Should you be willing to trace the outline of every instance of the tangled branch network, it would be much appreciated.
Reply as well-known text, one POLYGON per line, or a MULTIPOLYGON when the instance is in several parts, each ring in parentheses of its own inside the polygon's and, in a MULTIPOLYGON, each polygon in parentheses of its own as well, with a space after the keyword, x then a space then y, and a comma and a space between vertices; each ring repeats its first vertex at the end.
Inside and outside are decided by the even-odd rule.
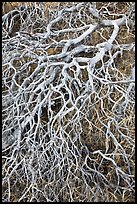
POLYGON ((134 2, 112 2, 108 3, 82 2, 51 2, 25 3, 16 6, 2 15, 2 133, 2 197, 3 201, 33 202, 74 201, 82 202, 134 201, 135 187, 135 158, 134 146, 135 132, 134 110, 135 106, 135 48, 134 29, 135 13, 134 2))

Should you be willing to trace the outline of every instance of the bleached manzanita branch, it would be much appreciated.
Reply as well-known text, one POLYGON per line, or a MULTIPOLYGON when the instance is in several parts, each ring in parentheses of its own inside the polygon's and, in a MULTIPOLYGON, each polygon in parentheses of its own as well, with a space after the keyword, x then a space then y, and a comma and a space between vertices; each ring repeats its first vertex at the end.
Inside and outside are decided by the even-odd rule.
POLYGON ((93 2, 77 3, 79 2, 58 3, 55 8, 43 2, 26 4, 22 7, 18 7, 4 14, 2 20, 2 125, 3 177, 3 202, 19 201, 28 202, 64 201, 93 202, 100 201, 104 202, 117 201, 120 195, 122 201, 126 202, 128 198, 133 201, 135 180, 134 179, 134 141, 135 75, 135 61, 134 57, 135 47, 133 28, 130 21, 134 22, 134 7, 133 2, 124 2, 125 8, 120 8, 118 2, 103 3, 93 2), (123 38, 122 29, 127 32, 127 36, 123 38))

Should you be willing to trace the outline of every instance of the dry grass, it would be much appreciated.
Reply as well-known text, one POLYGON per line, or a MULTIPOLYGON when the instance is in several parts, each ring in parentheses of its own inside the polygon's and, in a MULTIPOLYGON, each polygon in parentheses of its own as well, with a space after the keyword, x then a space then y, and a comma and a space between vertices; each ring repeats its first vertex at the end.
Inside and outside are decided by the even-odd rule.
MULTIPOLYGON (((69 201, 69 190, 71 189, 75 201, 82 202, 86 197, 86 201, 93 201, 95 202, 105 200, 112 202, 134 202, 134 194, 133 190, 122 190, 127 187, 126 179, 120 177, 119 184, 121 190, 114 192, 118 177, 112 161, 106 160, 99 154, 92 154, 91 152, 99 150, 105 154, 105 151, 113 157, 117 165, 125 174, 129 173, 128 165, 130 164, 131 171, 131 175, 135 174, 134 146, 135 124, 134 110, 131 103, 127 103, 123 113, 118 113, 119 108, 117 101, 122 104, 123 100, 121 90, 126 92, 128 85, 121 83, 117 89, 110 85, 101 83, 97 80, 94 80, 95 94, 89 91, 87 100, 78 116, 76 110, 71 111, 60 119, 58 116, 52 125, 57 137, 47 151, 43 145, 34 159, 32 166, 35 173, 39 167, 35 163, 40 159, 37 157, 42 155, 42 150, 46 152, 41 161, 48 161, 49 165, 49 170, 52 165, 50 163, 54 157, 56 146, 62 145, 63 149, 59 149, 64 157, 65 165, 61 164, 58 165, 65 169, 61 171, 57 167, 55 176, 50 171, 49 175, 52 183, 48 183, 48 176, 43 178, 38 175, 32 186, 21 201, 25 202, 32 201, 38 202, 45 201, 43 194, 50 196, 51 200, 58 196, 58 201, 69 201), (74 162, 72 166, 67 165, 65 158, 67 154, 63 152, 72 147, 75 143, 83 158, 78 158, 79 169, 77 166, 74 155, 68 156, 70 161, 74 156, 74 162), (114 187, 110 186, 98 176, 94 173, 96 184, 98 184, 102 191, 97 191, 95 185, 88 173, 87 167, 94 169, 101 173, 107 178, 109 183, 114 184, 114 187), (59 177, 63 175, 63 182, 69 182, 70 189, 66 188, 62 188, 62 184, 59 177), (84 169, 84 161, 87 155, 87 150, 83 147, 87 147, 89 151, 89 156, 92 160, 87 160, 87 165, 84 169), (107 126, 116 139, 115 140, 107 133, 107 126), (71 174, 63 173, 67 170, 65 168, 69 168, 71 174), (60 136, 63 128, 63 138, 60 142, 60 136), (93 192, 96 193, 96 198, 94 198, 93 192), (115 119, 116 115, 118 118, 116 123, 115 119), (80 140, 76 139, 78 134, 80 140), (87 181, 87 185, 82 183, 87 181), (87 186, 92 190, 87 190, 87 186), (62 143, 63 139, 66 143, 62 143), (79 168, 83 168, 82 172, 79 168), (55 193, 51 191, 55 189, 55 193), (84 176, 85 171, 85 179, 83 180, 84 176)), ((9 76, 9 81, 13 78, 14 72, 20 70, 18 77, 16 77, 16 81, 20 87, 24 80, 35 72, 38 66, 37 56, 53 56, 62 52, 62 48, 56 46, 52 46, 45 50, 41 49, 33 51, 34 57, 24 56, 18 58, 12 61, 13 69, 4 64, 3 69, 5 77, 9 76), (26 67, 22 68, 25 63, 26 67)), ((135 53, 131 50, 124 50, 114 58, 113 67, 108 67, 102 71, 102 60, 98 61, 95 66, 95 75, 101 78, 104 70, 109 73, 109 80, 113 82, 127 79, 131 74, 135 59, 135 53)), ((26 173, 26 166, 22 162, 12 175, 10 181, 10 202, 18 202, 22 195, 32 183, 30 178, 26 173), (18 178, 19 174, 23 176, 18 178), (21 173, 22 169, 25 173, 21 173)), ((47 132, 48 128, 47 124, 50 120, 49 115, 53 119, 61 109, 62 103, 61 99, 55 99, 65 93, 62 88, 59 93, 55 93, 51 92, 48 100, 55 101, 55 106, 51 106, 50 112, 47 108, 42 108, 42 113, 40 118, 35 114, 35 125, 31 128, 36 131, 38 119, 40 119, 41 129, 47 132)), ((21 152, 16 154, 16 159, 6 165, 5 157, 2 161, 3 165, 2 177, 6 178, 22 158, 26 158, 29 163, 31 152, 27 156, 27 144, 21 144, 25 146, 20 150, 21 152)), ((86 42, 89 45, 95 46, 99 43, 106 41, 110 38, 112 31, 111 27, 110 28, 98 29, 91 34, 86 42)), ((134 36, 130 30, 125 26, 121 26, 117 37, 114 43, 120 45, 134 43, 134 36)), ((111 3, 106 2, 97 2, 97 9, 107 6, 111 11, 120 14, 127 11, 128 7, 128 2, 122 2, 111 3)), ((33 2, 4 2, 2 9, 3 15, 16 8, 26 5, 29 7, 35 6, 33 2)), ((46 2, 44 10, 47 19, 52 18, 49 13, 52 11, 56 12, 57 8, 70 3, 62 2, 46 2)), ((67 35, 56 36, 47 40, 47 44, 66 39, 71 36, 76 37, 72 32, 67 35)), ((83 68, 78 78, 84 85, 89 79, 89 75, 87 68, 83 68)), ((5 201, 9 195, 8 189, 9 189, 8 183, 5 179, 2 188, 5 201)), ((75 66, 70 66, 67 70, 67 75, 75 79, 75 66)), ((77 57, 85 57, 92 58, 96 53, 90 52, 77 54, 77 57)), ((65 20, 59 24, 55 24, 56 29, 63 29, 66 25, 68 26, 70 22, 65 23, 65 20)), ((6 80, 1 90, 6 93, 11 88, 6 80)), ((67 85, 73 93, 75 99, 78 97, 77 90, 68 83, 67 85)), ((60 80, 62 76, 60 70, 53 84, 54 85, 60 84, 60 80)), ((110 51, 103 58, 103 62, 107 63, 110 57, 110 51)), ((34 104, 36 103, 37 96, 40 92, 34 93, 34 104)), ((121 49, 117 48, 111 52, 112 56, 121 49)), ((85 14, 85 22, 90 22, 90 18, 85 14)), ((120 18, 117 16, 110 16, 108 17, 114 19, 120 18)), ((16 85, 12 91, 15 93, 18 88, 16 85)), ((36 79, 34 77, 30 83, 34 84, 36 79)), ((66 109, 73 105, 69 102, 66 109)), ((41 72, 45 71, 46 67, 42 67, 41 72)), ((46 144, 51 141, 49 137, 46 144)), ((81 23, 76 21, 77 26, 81 23)), ((32 111, 34 105, 31 104, 32 111)), ((103 19, 107 18, 104 14, 103 19)), ((36 75, 41 74, 39 71, 36 75)), ((35 89, 29 90, 33 92, 35 89)), ((8 151, 4 154, 8 155, 8 151)), ((43 163, 43 166, 48 164, 43 163)))

